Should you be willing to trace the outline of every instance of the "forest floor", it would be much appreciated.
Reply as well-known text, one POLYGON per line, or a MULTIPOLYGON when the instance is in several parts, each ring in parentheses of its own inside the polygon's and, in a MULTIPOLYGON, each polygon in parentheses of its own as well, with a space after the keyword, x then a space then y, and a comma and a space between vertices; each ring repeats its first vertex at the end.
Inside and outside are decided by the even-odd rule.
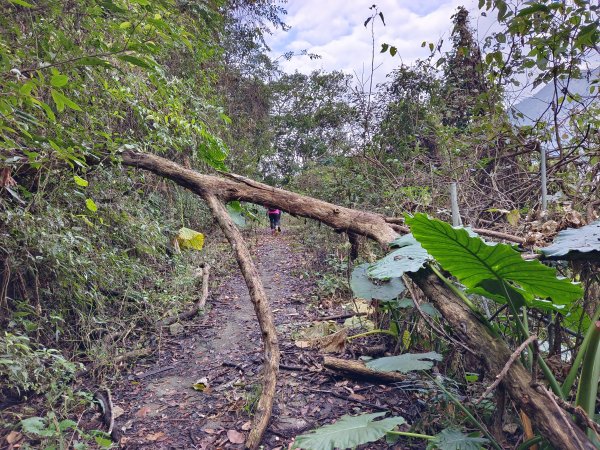
MULTIPOLYGON (((121 448, 136 449, 240 449, 250 427, 251 415, 260 394, 262 350, 258 326, 244 281, 237 269, 220 283, 220 288, 209 297, 209 312, 183 325, 184 332, 175 336, 165 334, 153 359, 138 362, 124 378, 121 386, 112 393, 116 414, 115 427, 121 448)), ((301 237, 291 230, 275 236, 264 230, 255 235, 252 250, 275 315, 282 355, 277 390, 271 423, 262 441, 265 449, 287 449, 295 436, 322 425, 330 423, 343 415, 389 410, 406 418, 409 423, 417 419, 424 402, 416 400, 415 392, 402 390, 390 385, 380 385, 344 378, 322 368, 319 350, 298 347, 292 338, 323 316, 343 313, 339 305, 330 305, 328 310, 309 302, 316 283, 304 275, 307 262, 299 244, 301 237)), ((395 446, 381 441, 364 448, 407 448, 406 443, 395 446)), ((341 351, 348 356, 350 349, 346 348, 341 351)))

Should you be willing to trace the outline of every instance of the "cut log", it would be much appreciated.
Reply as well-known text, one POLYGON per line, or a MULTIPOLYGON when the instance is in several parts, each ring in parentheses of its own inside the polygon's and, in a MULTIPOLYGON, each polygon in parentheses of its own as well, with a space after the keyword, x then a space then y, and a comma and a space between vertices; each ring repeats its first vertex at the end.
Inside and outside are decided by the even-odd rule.
POLYGON ((370 380, 379 383, 390 383, 406 381, 406 377, 394 372, 382 372, 373 370, 368 368, 360 361, 348 360, 326 356, 324 356, 323 362, 323 366, 331 370, 343 373, 345 375, 354 378, 370 380))
MULTIPOLYGON (((398 236, 389 222, 382 215, 349 209, 319 200, 262 184, 237 175, 228 174, 226 179, 214 176, 203 175, 160 157, 137 152, 126 151, 122 155, 124 165, 142 168, 172 180, 207 199, 212 199, 211 203, 219 203, 217 198, 223 201, 238 200, 265 205, 272 205, 293 214, 318 220, 338 231, 353 232, 373 239, 385 247, 398 236)), ((501 372, 512 353, 504 341, 495 338, 487 328, 437 276, 428 270, 423 270, 411 277, 440 311, 453 330, 474 349, 490 372, 495 375, 501 372)), ((502 384, 518 408, 524 410, 541 434, 556 448, 593 450, 595 447, 564 411, 531 385, 531 376, 520 362, 516 361, 510 368, 507 376, 503 379, 502 384)), ((260 314, 255 304, 255 308, 260 321, 260 314)))

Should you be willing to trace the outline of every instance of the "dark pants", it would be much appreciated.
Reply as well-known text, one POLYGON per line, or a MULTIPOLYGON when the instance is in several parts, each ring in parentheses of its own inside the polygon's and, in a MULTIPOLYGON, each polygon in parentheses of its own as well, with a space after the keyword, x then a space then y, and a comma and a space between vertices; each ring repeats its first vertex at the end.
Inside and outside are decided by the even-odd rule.
POLYGON ((269 216, 270 226, 271 230, 273 230, 280 226, 280 220, 281 214, 279 213, 273 213, 268 215, 269 216))

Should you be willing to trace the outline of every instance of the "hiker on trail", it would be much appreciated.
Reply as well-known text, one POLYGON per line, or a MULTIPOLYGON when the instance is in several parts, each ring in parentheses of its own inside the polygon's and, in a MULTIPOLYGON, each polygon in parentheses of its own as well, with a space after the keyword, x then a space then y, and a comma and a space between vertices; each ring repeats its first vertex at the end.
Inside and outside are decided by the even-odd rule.
POLYGON ((273 233, 280 232, 281 232, 280 224, 281 212, 280 210, 270 206, 267 209, 267 213, 269 218, 270 224, 270 228, 273 233))

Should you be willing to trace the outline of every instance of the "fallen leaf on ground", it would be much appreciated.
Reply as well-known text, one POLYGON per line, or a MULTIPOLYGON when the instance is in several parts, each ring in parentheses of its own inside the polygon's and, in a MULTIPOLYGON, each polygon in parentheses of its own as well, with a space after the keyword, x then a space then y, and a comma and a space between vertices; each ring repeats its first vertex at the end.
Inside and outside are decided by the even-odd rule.
POLYGON ((144 417, 148 415, 148 414, 151 410, 151 408, 147 406, 145 406, 139 409, 135 414, 135 416, 140 417, 144 417))
POLYGON ((115 419, 120 417, 121 416, 125 413, 124 409, 118 406, 114 406, 113 411, 114 417, 115 419))
POLYGON ((252 425, 251 421, 247 421, 247 422, 243 424, 241 428, 243 431, 247 431, 251 429, 252 425))
POLYGON ((165 436, 165 433, 163 432, 158 432, 156 433, 151 433, 146 436, 146 440, 151 441, 157 441, 165 436))
POLYGON ((231 443, 238 444, 243 444, 245 441, 245 435, 235 430, 228 430, 227 433, 227 437, 231 443))
POLYGON ((11 445, 15 444, 21 440, 23 436, 20 432, 15 431, 11 431, 6 437, 6 439, 7 443, 11 445))

